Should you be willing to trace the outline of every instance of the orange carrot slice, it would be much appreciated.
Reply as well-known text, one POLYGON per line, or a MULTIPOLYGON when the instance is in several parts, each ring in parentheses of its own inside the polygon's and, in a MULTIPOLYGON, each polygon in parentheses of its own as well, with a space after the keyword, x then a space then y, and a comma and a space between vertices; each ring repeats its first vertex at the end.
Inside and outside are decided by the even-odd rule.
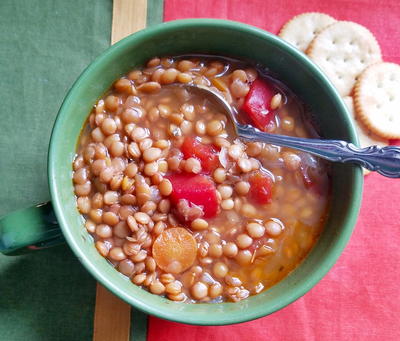
POLYGON ((169 228, 157 237, 153 244, 152 253, 157 265, 163 270, 170 273, 180 273, 192 266, 196 258, 197 252, 197 244, 193 236, 184 228, 176 227, 178 228, 169 228))

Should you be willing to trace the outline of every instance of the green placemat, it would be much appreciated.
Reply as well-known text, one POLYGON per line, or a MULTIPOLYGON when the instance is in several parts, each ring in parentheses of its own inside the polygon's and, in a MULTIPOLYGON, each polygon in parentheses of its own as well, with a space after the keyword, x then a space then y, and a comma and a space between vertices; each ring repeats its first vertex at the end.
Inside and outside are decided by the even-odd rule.
MULTIPOLYGON (((47 180, 47 149, 53 123, 64 96, 74 81, 88 64, 110 45, 112 0, 54 0, 50 1, 36 0, 0 0, 0 91, 1 95, 0 118, 0 216, 18 208, 27 207, 49 199, 47 180)), ((95 295, 95 281, 80 264, 66 245, 55 248, 17 257, 0 256, 0 340, 14 341, 19 340, 40 341, 55 340, 91 340, 93 331, 93 318, 95 295)), ((163 0, 149 0, 147 24, 162 22, 163 0)), ((144 337, 143 331, 138 333, 133 329, 132 336, 144 337)))

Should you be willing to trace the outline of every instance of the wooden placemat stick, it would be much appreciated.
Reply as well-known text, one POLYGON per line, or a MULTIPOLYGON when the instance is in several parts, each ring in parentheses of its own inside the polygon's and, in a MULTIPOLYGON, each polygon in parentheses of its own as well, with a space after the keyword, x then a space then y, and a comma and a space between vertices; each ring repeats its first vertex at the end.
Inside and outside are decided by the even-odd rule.
MULTIPOLYGON (((93 341, 129 341, 130 337, 131 306, 127 304, 111 293, 98 283, 97 285, 94 321, 94 326, 93 341)), ((125 37, 133 33, 146 27, 147 7, 147 0, 114 0, 113 5, 112 31, 111 36, 111 43, 113 44, 125 37)))
POLYGON ((96 300, 94 320, 94 326, 93 341, 129 341, 130 329, 130 318, 131 306, 121 300, 98 283, 96 291, 96 300))
POLYGON ((114 0, 113 5, 112 31, 111 36, 111 44, 115 43, 127 36, 146 27, 147 15, 147 0, 114 0))

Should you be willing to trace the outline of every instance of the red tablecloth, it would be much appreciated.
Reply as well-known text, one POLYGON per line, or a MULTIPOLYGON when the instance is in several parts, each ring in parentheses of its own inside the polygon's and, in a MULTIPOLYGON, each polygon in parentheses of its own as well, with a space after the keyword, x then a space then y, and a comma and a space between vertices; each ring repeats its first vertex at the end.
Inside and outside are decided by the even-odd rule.
MULTIPOLYGON (((387 179, 374 173, 366 177, 361 213, 354 233, 347 247, 337 263, 324 279, 302 298, 282 310, 271 315, 254 321, 236 325, 217 327, 199 327, 174 323, 150 317, 148 341, 176 340, 182 341, 189 340, 227 340, 231 341, 240 340, 353 340, 400 340, 400 180, 387 179)), ((400 0, 334 0, 330 1, 312 0, 269 0, 206 0, 198 1, 176 0, 165 0, 165 21, 177 19, 206 17, 230 19, 254 25, 274 33, 292 16, 303 12, 316 11, 324 12, 342 20, 351 20, 366 26, 375 34, 382 48, 384 60, 400 63, 400 0)))

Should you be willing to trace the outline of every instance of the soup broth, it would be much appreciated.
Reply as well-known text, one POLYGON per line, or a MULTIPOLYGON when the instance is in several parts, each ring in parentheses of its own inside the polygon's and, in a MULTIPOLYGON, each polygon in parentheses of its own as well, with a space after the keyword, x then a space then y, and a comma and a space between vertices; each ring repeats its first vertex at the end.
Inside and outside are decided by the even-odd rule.
POLYGON ((72 170, 78 209, 85 219, 85 227, 92 236, 98 252, 136 285, 175 301, 196 303, 209 302, 239 301, 269 288, 287 276, 308 254, 321 233, 327 213, 329 198, 329 169, 325 163, 309 154, 264 143, 248 142, 238 139, 228 118, 210 101, 176 84, 191 84, 205 86, 222 95, 236 109, 241 120, 271 133, 304 137, 318 137, 317 133, 307 118, 305 107, 293 93, 262 68, 228 58, 201 56, 152 58, 144 68, 133 70, 116 81, 108 92, 95 104, 81 135, 72 170))

